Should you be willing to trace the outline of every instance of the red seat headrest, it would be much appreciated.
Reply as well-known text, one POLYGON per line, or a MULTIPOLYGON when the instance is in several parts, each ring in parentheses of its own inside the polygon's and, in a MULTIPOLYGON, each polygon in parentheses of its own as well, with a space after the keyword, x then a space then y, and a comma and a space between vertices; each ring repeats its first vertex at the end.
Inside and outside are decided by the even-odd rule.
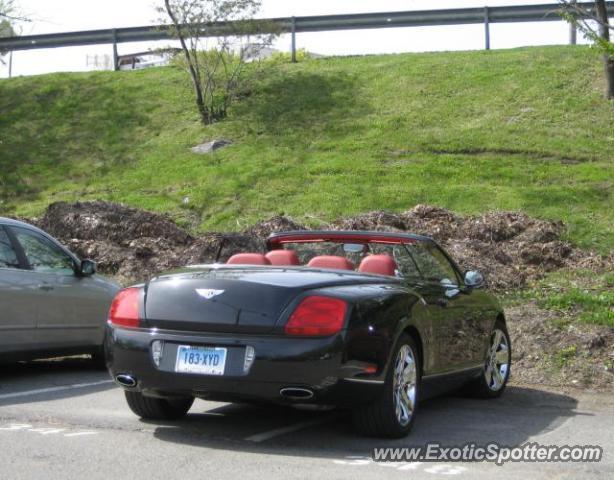
POLYGON ((397 265, 393 258, 389 255, 369 255, 362 260, 358 269, 359 272, 372 273, 382 275, 395 276, 395 272, 397 268, 397 265))
POLYGON ((240 253, 234 255, 230 257, 226 263, 229 264, 257 265, 271 265, 271 262, 263 254, 257 253, 240 253))
POLYGON ((353 270, 354 266, 351 261, 344 257, 338 256, 334 256, 325 255, 313 257, 309 262, 308 267, 325 268, 347 270, 353 270))
POLYGON ((269 261, 272 265, 285 266, 295 266, 300 265, 299 258, 295 250, 284 250, 280 249, 278 250, 273 250, 267 253, 265 256, 269 261))

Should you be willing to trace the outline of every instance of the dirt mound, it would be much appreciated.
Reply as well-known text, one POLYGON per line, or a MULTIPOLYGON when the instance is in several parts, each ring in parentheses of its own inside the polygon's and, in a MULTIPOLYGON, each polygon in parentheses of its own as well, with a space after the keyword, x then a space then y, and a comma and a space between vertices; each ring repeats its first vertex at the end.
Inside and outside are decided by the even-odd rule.
POLYGON ((298 223, 291 219, 282 215, 277 215, 267 220, 259 222, 246 230, 244 234, 265 240, 270 234, 283 231, 302 230, 306 230, 306 226, 298 223))
POLYGON ((399 215, 404 221, 404 229, 411 232, 431 237, 440 243, 456 236, 461 219, 448 210, 428 205, 419 204, 412 209, 399 215))
POLYGON ((221 233, 211 233, 198 238, 186 249, 182 253, 183 264, 194 264, 219 262, 224 263, 231 256, 236 253, 243 252, 255 252, 264 251, 265 247, 265 239, 245 234, 221 233))
POLYGON ((392 231, 402 231, 407 230, 405 221, 400 216, 384 211, 375 211, 353 217, 340 219, 332 223, 330 227, 337 230, 369 230, 392 231))
POLYGON ((180 228, 167 216, 104 201, 80 202, 72 204, 61 202, 54 203, 50 205, 44 215, 38 222, 39 226, 53 235, 62 239, 71 238, 82 240, 107 241, 127 246, 133 240, 142 238, 163 239, 171 244, 178 245, 186 245, 193 240, 189 234, 180 228))
MULTIPOLYGON (((106 202, 53 203, 37 224, 69 245, 79 255, 97 260, 101 272, 117 276, 121 281, 129 282, 141 280, 164 270, 189 264, 226 261, 229 256, 240 251, 263 251, 267 237, 273 232, 305 229, 305 226, 285 216, 276 216, 256 224, 241 233, 208 233, 196 238, 180 228, 167 216, 106 202)), ((377 211, 340 219, 318 228, 354 230, 406 231, 431 236, 447 249, 463 270, 478 269, 486 275, 490 289, 505 290, 524 286, 528 279, 538 278, 547 272, 563 267, 576 265, 587 268, 601 268, 613 264, 612 257, 604 259, 596 254, 576 249, 559 238, 565 228, 562 223, 535 219, 521 213, 509 212, 491 212, 483 215, 462 217, 442 208, 426 205, 419 205, 401 214, 377 211)))
POLYGON ((565 228, 562 222, 554 222, 536 219, 518 212, 491 212, 483 215, 462 217, 444 209, 428 205, 419 205, 401 214, 377 211, 338 220, 332 223, 331 228, 394 231, 406 231, 432 237, 451 253, 463 270, 476 269, 486 274, 490 289, 505 290, 524 286, 529 279, 539 278, 545 273, 562 267, 578 265, 590 268, 603 268, 612 263, 612 259, 604 259, 593 253, 575 249, 569 244, 559 239, 565 228))
POLYGON ((491 243, 507 241, 515 238, 521 241, 537 242, 541 243, 553 241, 559 238, 564 229, 562 222, 551 222, 539 220, 531 218, 524 214, 513 212, 492 212, 476 217, 470 217, 463 224, 461 230, 466 237, 491 243))
POLYGON ((283 217, 275 217, 252 227, 250 233, 241 234, 229 233, 211 233, 195 238, 179 227, 168 216, 103 201, 70 203, 60 202, 52 204, 41 218, 32 222, 59 239, 80 257, 95 259, 100 272, 113 276, 123 283, 131 283, 145 279, 163 271, 190 264, 224 262, 233 254, 242 251, 261 251, 265 249, 264 239, 273 231, 304 228, 283 217))
POLYGON ((117 277, 120 281, 128 283, 146 278, 167 269, 180 266, 185 263, 184 250, 194 242, 194 238, 180 228, 167 216, 104 201, 80 202, 72 204, 61 202, 51 204, 43 216, 36 224, 64 242, 79 256, 96 260, 100 271, 117 277))

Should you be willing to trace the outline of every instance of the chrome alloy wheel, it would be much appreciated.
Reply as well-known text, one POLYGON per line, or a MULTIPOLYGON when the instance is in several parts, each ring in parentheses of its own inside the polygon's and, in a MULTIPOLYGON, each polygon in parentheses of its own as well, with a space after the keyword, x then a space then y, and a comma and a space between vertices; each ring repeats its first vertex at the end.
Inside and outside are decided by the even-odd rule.
POLYGON ((504 386, 507 379, 509 368, 509 346, 506 334, 501 330, 497 328, 492 332, 490 347, 486 358, 484 375, 489 389, 494 392, 498 391, 504 386))
POLYGON ((410 422, 414 411, 416 400, 416 391, 417 377, 416 364, 413 352, 409 345, 403 345, 398 352, 395 364, 393 384, 393 398, 396 416, 397 420, 401 426, 407 426, 410 422))

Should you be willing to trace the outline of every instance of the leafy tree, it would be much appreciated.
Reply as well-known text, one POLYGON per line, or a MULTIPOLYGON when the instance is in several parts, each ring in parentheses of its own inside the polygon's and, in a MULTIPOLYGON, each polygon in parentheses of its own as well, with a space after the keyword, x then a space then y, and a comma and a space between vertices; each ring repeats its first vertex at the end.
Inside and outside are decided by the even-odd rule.
MULTIPOLYGON (((0 0, 0 37, 8 37, 17 35, 17 24, 21 22, 28 22, 31 20, 21 14, 16 6, 15 0, 0 0)), ((8 53, 7 51, 0 50, 0 63, 4 63, 2 57, 8 53)))
POLYGON ((232 101, 246 90, 246 82, 245 67, 250 60, 256 58, 260 49, 271 43, 275 35, 273 27, 253 18, 260 9, 262 0, 164 0, 164 7, 160 7, 159 11, 166 15, 172 24, 172 34, 178 38, 183 51, 184 64, 190 76, 194 92, 196 105, 203 124, 207 125, 226 116, 228 108, 232 101))
MULTIPOLYGON (((12 2, 8 2, 3 0, 0 0, 0 37, 8 37, 14 35, 14 30, 12 26, 11 20, 12 2)), ((0 63, 4 63, 2 57, 9 52, 0 49, 0 63)))
POLYGON ((14 6, 14 1, 12 0, 0 0, 0 18, 5 19, 9 19, 13 18, 14 6))
POLYGON ((580 31, 591 41, 593 45, 601 51, 603 56, 606 84, 606 89, 605 94, 607 99, 614 99, 614 44, 611 40, 611 36, 614 31, 614 25, 610 24, 608 17, 607 6, 605 0, 595 0, 594 4, 594 8, 590 8, 585 5, 579 4, 575 1, 564 0, 560 0, 562 5, 562 14, 565 19, 571 23, 575 24, 580 31))
MULTIPOLYGON (((15 32, 12 25, 10 21, 4 18, 0 18, 0 37, 10 37, 15 35, 15 32)), ((4 51, 3 54, 5 53, 4 51)))
POLYGON ((20 13, 16 5, 15 0, 0 0, 0 22, 7 22, 12 25, 18 22, 30 22, 31 20, 24 15, 20 13))

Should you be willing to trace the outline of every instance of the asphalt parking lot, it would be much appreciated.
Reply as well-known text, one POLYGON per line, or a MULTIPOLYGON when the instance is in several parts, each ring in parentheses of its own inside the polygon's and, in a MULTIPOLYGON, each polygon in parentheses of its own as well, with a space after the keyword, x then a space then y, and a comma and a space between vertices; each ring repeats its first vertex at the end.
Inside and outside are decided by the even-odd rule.
POLYGON ((412 434, 406 439, 390 441, 359 437, 353 431, 349 418, 344 413, 301 411, 284 408, 196 401, 186 420, 170 423, 152 423, 141 421, 129 411, 120 390, 110 381, 107 373, 93 368, 85 358, 58 360, 0 366, 0 479, 40 478, 177 478, 181 479, 258 478, 421 478, 453 477, 479 479, 495 476, 505 478, 614 478, 614 400, 611 395, 586 392, 565 393, 512 385, 499 401, 482 401, 452 395, 423 402, 412 434), (489 463, 377 463, 370 460, 373 447, 423 445, 431 440, 447 445, 496 442, 505 445, 518 445, 531 440, 545 445, 598 444, 604 448, 604 458, 598 463, 510 463, 500 466, 489 463))

